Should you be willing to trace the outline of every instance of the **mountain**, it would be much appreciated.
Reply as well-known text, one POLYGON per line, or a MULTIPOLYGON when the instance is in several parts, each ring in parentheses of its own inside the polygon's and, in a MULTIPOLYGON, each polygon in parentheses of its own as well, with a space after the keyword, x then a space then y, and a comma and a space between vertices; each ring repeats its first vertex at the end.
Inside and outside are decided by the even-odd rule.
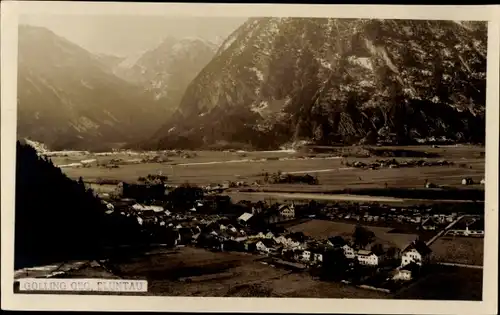
POLYGON ((487 25, 482 22, 429 21, 423 20, 380 20, 317 18, 251 18, 227 38, 211 61, 189 85, 177 111, 145 146, 162 148, 179 147, 204 147, 230 143, 257 148, 275 148, 286 143, 302 140, 325 144, 340 144, 385 142, 404 144, 440 139, 463 142, 484 142, 485 125, 484 121, 486 80, 487 25))
POLYGON ((45 143, 51 150, 68 149, 83 149, 96 150, 107 149, 131 141, 136 141, 154 132, 167 117, 167 112, 164 107, 154 101, 153 97, 141 88, 114 75, 109 65, 118 60, 111 57, 96 56, 45 28, 22 25, 19 29, 18 74, 18 137, 30 139, 45 143))
POLYGON ((99 53, 100 54, 95 54, 95 57, 106 67, 110 69, 112 69, 116 67, 127 58, 123 57, 117 56, 112 55, 99 53))
POLYGON ((155 48, 136 55, 131 56, 121 62, 115 69, 115 74, 135 84, 143 86, 145 90, 154 94, 156 99, 170 109, 176 109, 187 87, 190 83, 197 75, 210 61, 214 55, 218 46, 211 42, 197 38, 184 38, 180 39, 170 36, 166 38, 155 48))

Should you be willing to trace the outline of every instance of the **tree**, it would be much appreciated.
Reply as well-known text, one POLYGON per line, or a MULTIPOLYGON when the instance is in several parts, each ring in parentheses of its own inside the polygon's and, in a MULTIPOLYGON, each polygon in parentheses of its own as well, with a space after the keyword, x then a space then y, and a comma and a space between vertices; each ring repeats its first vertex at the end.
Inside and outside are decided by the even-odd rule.
POLYGON ((371 251, 375 254, 377 255, 381 255, 385 252, 383 247, 382 244, 377 243, 375 244, 371 247, 371 251))
POLYGON ((80 176, 78 180, 78 184, 83 188, 85 188, 85 185, 82 177, 80 176))
POLYGON ((337 280, 335 281, 341 280, 345 277, 349 264, 348 260, 345 255, 342 249, 338 248, 336 249, 330 250, 324 253, 323 257, 323 261, 321 269, 321 278, 328 280, 337 280))
POLYGON ((356 226, 352 236, 354 240, 354 244, 358 247, 364 248, 365 247, 369 244, 373 242, 375 238, 375 234, 371 231, 358 224, 356 226))
POLYGON ((393 259, 397 258, 397 257, 399 250, 395 247, 389 247, 386 253, 386 254, 389 259, 393 259))

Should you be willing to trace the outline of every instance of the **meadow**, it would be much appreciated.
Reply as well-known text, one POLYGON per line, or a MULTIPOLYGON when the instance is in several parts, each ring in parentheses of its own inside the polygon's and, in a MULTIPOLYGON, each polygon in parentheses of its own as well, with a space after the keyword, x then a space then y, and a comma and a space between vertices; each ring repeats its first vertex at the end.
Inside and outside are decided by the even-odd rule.
POLYGON ((455 236, 445 236, 437 239, 430 247, 432 249, 435 260, 440 262, 473 265, 483 265, 484 257, 484 238, 478 238, 455 236))
MULTIPOLYGON (((438 156, 425 159, 429 161, 447 160, 456 163, 450 166, 429 166, 409 168, 384 168, 369 170, 345 167, 346 162, 361 161, 367 163, 383 158, 379 157, 341 157, 326 153, 313 154, 291 151, 245 152, 203 151, 187 152, 190 157, 181 154, 168 157, 168 161, 161 163, 144 163, 121 165, 117 168, 106 168, 94 166, 77 168, 66 167, 62 169, 69 177, 77 179, 81 177, 88 182, 93 182, 99 179, 107 179, 134 182, 141 176, 161 173, 167 175, 171 184, 189 183, 203 185, 228 181, 244 181, 249 184, 263 179, 263 173, 279 172, 297 174, 309 174, 317 177, 320 185, 288 184, 261 184, 259 188, 296 192, 320 192, 350 188, 381 188, 385 187, 410 188, 423 188, 426 180, 440 185, 463 188, 460 181, 465 177, 471 177, 476 184, 484 177, 484 148, 473 146, 450 146, 435 148, 429 146, 405 147, 405 149, 417 152, 431 153, 438 156)), ((105 163, 113 158, 138 159, 154 153, 129 154, 121 153, 114 156, 97 156, 93 154, 82 156, 52 157, 54 164, 61 165, 73 163, 87 159, 96 159, 100 163, 105 163)), ((399 161, 417 159, 409 157, 395 157, 399 161)), ((482 187, 477 184, 468 187, 482 187)))

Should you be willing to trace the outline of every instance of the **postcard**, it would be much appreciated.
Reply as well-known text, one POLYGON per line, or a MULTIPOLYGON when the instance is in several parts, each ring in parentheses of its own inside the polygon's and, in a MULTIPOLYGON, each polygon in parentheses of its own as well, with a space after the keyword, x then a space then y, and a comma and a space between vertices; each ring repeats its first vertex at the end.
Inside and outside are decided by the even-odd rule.
POLYGON ((500 6, 438 6, 130 3, 10 1, 2 4, 2 163, 2 306, 12 310, 43 310, 337 313, 495 314, 497 306, 499 77, 500 6))

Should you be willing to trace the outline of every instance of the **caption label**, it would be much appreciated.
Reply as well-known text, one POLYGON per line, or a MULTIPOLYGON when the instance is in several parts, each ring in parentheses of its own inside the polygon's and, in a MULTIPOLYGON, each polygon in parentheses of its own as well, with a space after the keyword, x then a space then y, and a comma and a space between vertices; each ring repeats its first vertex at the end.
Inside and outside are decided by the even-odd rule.
POLYGON ((146 280, 132 280, 96 279, 55 279, 27 278, 19 280, 20 286, 20 291, 86 291, 109 292, 147 292, 148 284, 146 280))

